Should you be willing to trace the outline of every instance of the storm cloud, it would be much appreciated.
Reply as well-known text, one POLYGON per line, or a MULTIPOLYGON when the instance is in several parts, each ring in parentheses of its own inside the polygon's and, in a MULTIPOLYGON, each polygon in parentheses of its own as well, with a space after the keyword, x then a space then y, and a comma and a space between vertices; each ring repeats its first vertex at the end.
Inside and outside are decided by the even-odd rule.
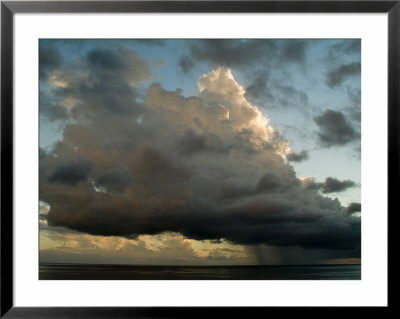
POLYGON ((306 50, 308 42, 305 40, 301 40, 293 39, 290 41, 285 41, 282 47, 280 54, 280 61, 284 63, 287 62, 302 62, 305 60, 306 54, 306 50))
POLYGON ((350 214, 357 212, 361 212, 361 203, 351 203, 347 208, 347 210, 349 213, 350 214))
POLYGON ((318 127, 319 127, 318 136, 319 141, 322 145, 327 147, 344 145, 359 138, 359 134, 355 130, 342 112, 328 109, 320 115, 313 118, 318 127))
POLYGON ((340 85, 348 78, 354 76, 359 75, 361 71, 361 64, 357 62, 352 62, 354 63, 344 64, 337 68, 329 72, 326 77, 326 83, 331 89, 340 85))
POLYGON ((246 89, 246 93, 247 97, 251 100, 253 99, 257 101, 265 101, 269 108, 275 107, 276 108, 284 107, 291 108, 297 108, 304 111, 308 103, 308 97, 306 93, 293 87, 285 85, 270 81, 267 73, 259 73, 254 79, 250 85, 246 89))
POLYGON ((361 40, 359 39, 345 39, 347 40, 342 40, 342 41, 331 46, 330 51, 331 52, 336 52, 340 54, 347 53, 360 53, 361 51, 361 40))
POLYGON ((289 41, 285 40, 263 39, 246 39, 242 40, 232 39, 205 39, 189 42, 188 49, 188 53, 183 55, 178 63, 184 72, 188 71, 197 63, 208 63, 213 66, 223 66, 233 68, 243 68, 250 67, 255 65, 264 67, 279 68, 286 63, 294 63, 303 64, 306 59, 306 52, 309 42, 306 40, 292 39, 289 41))
POLYGON ((39 75, 41 80, 43 80, 47 79, 48 73, 61 66, 63 62, 63 59, 61 55, 57 49, 53 48, 40 47, 39 52, 39 75))
POLYGON ((298 153, 292 152, 286 156, 288 161, 297 162, 301 162, 308 159, 309 157, 309 155, 307 151, 304 150, 298 153))
MULTIPOLYGON (((62 140, 40 160, 40 199, 51 206, 47 219, 50 226, 59 226, 94 235, 121 236, 128 238, 171 232, 179 233, 188 238, 200 240, 226 240, 235 244, 267 244, 277 246, 298 246, 315 249, 349 250, 359 254, 360 244, 360 219, 349 215, 347 208, 342 206, 339 201, 320 195, 318 189, 306 188, 285 157, 291 153, 288 142, 269 124, 269 119, 247 101, 245 89, 237 83, 228 67, 219 67, 198 79, 199 92, 197 96, 184 97, 181 90, 169 91, 154 82, 140 100, 136 91, 141 82, 150 79, 148 64, 131 49, 121 48, 111 52, 98 49, 90 51, 82 62, 83 75, 75 69, 56 73, 57 81, 53 82, 54 91, 63 101, 67 99, 76 101, 66 111, 73 120, 65 125, 62 140)), ((230 64, 239 63, 245 57, 257 60, 260 55, 275 50, 271 44, 265 44, 262 51, 253 52, 247 45, 245 50, 238 44, 210 41, 192 50, 197 59, 214 59, 216 63, 223 60, 230 64), (215 55, 207 55, 215 49, 215 55)), ((325 132, 333 133, 335 142, 348 142, 350 131, 341 138, 340 128, 332 128, 326 118, 334 118, 338 127, 347 123, 332 111, 315 120, 325 132)), ((337 185, 329 182, 326 190, 333 190, 337 185)))
POLYGON ((178 65, 184 73, 188 73, 195 65, 195 61, 191 58, 188 56, 186 55, 181 57, 178 63, 178 65))
POLYGON ((112 168, 103 172, 97 177, 95 182, 96 186, 101 187, 104 192, 109 192, 122 193, 129 185, 131 181, 131 174, 129 170, 124 166, 119 166, 121 167, 112 168))
POLYGON ((322 187, 322 192, 325 193, 341 192, 351 187, 357 186, 356 185, 354 181, 348 180, 341 181, 335 178, 329 177, 327 178, 326 178, 325 182, 322 187))
POLYGON ((182 68, 182 70, 187 72, 190 68, 194 66, 196 62, 204 63, 208 63, 214 66, 223 66, 233 68, 238 68, 246 66, 253 65, 258 62, 262 62, 263 65, 270 65, 277 59, 278 47, 276 41, 270 40, 254 40, 252 39, 239 41, 227 39, 226 40, 216 39, 209 39, 205 40, 198 40, 189 45, 189 55, 183 55, 179 63, 182 68))
POLYGON ((54 171, 49 175, 47 179, 49 183, 56 183, 65 184, 71 186, 73 186, 83 181, 87 178, 89 172, 92 166, 91 162, 83 158, 79 158, 76 160, 63 162, 55 167, 54 171))
POLYGON ((323 183, 319 183, 314 181, 313 179, 308 178, 302 181, 302 184, 303 182, 305 188, 311 190, 320 190, 325 194, 334 193, 338 193, 346 191, 349 188, 355 187, 357 186, 355 182, 350 180, 345 180, 341 181, 335 178, 331 177, 327 177, 323 183))
POLYGON ((94 116, 102 116, 107 113, 112 113, 138 115, 142 106, 138 101, 140 95, 136 84, 151 78, 151 74, 149 62, 141 58, 137 52, 125 46, 121 45, 113 49, 92 48, 85 56, 80 58, 76 64, 64 64, 62 68, 53 70, 49 76, 49 82, 53 87, 52 91, 41 87, 40 96, 40 112, 50 120, 61 119, 61 120, 70 119, 81 121, 94 116))
POLYGON ((257 72, 251 83, 246 89, 246 93, 248 97, 253 98, 261 98, 266 97, 272 99, 274 97, 270 94, 270 90, 268 88, 269 81, 269 77, 268 72, 264 70, 265 71, 259 72, 257 72))

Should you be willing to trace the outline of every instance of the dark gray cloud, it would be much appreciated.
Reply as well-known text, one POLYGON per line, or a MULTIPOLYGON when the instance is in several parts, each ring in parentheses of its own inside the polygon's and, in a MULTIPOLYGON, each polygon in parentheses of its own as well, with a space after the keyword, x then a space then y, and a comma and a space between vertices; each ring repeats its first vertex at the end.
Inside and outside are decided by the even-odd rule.
POLYGON ((135 85, 143 80, 148 80, 151 76, 148 62, 144 60, 133 50, 125 46, 117 46, 113 49, 95 48, 91 50, 75 64, 67 65, 52 74, 50 81, 54 88, 41 91, 40 112, 47 117, 50 121, 70 119, 76 120, 98 116, 103 116, 107 113, 130 114, 138 115, 143 107, 139 101, 140 95, 138 89, 135 85))
POLYGON ((126 188, 130 185, 132 179, 130 171, 124 165, 119 167, 110 169, 100 173, 98 177, 95 181, 96 186, 104 188, 106 192, 115 193, 120 193, 124 192, 126 188))
POLYGON ((258 68, 263 67, 279 68, 288 63, 297 63, 301 64, 305 62, 306 50, 309 42, 305 40, 292 39, 288 40, 262 39, 248 39, 244 40, 230 39, 209 39, 205 40, 197 40, 191 41, 188 47, 188 53, 182 56, 179 64, 184 72, 189 71, 197 62, 210 64, 212 66, 224 66, 234 68, 246 68, 254 66, 258 68))
POLYGON ((272 173, 268 173, 261 177, 261 178, 256 186, 255 190, 259 193, 266 192, 268 193, 282 190, 283 186, 279 177, 272 173))
POLYGON ((46 158, 47 154, 47 152, 43 149, 40 147, 39 148, 39 160, 42 160, 46 158))
POLYGON ((53 71, 62 65, 63 61, 63 60, 62 56, 58 50, 54 48, 40 47, 39 52, 39 75, 41 80, 45 80, 47 77, 49 72, 53 71))
POLYGON ((178 149, 183 153, 185 154, 189 154, 201 151, 206 149, 207 147, 207 141, 205 137, 206 136, 200 136, 189 130, 184 133, 178 145, 178 149))
POLYGON ((348 213, 351 214, 357 212, 361 212, 361 203, 351 203, 347 208, 348 213))
POLYGON ((349 57, 353 58, 355 57, 360 58, 361 54, 361 40, 359 39, 346 39, 339 41, 339 42, 332 45, 328 48, 329 53, 328 54, 328 62, 331 63, 337 63, 338 61, 342 61, 344 57, 349 57))
POLYGON ((117 52, 111 49, 104 49, 93 49, 88 53, 86 58, 90 65, 94 66, 95 68, 106 69, 110 69, 114 71, 118 72, 125 67, 123 61, 117 53, 117 52))
POLYGON ((301 162, 308 159, 309 157, 309 155, 307 151, 305 150, 302 151, 298 153, 294 152, 292 152, 286 156, 288 161, 297 162, 301 162))
POLYGON ((92 163, 88 160, 84 158, 79 158, 76 160, 64 162, 59 165, 55 167, 54 171, 49 175, 47 179, 49 183, 54 183, 65 184, 71 186, 73 186, 81 182, 86 180, 88 174, 92 167, 92 163))
POLYGON ((161 39, 135 39, 134 42, 137 42, 144 45, 151 46, 155 46, 164 47, 165 45, 165 41, 161 39))
MULTIPOLYGON (((168 231, 180 233, 191 239, 218 241, 224 239, 236 244, 265 244, 279 246, 299 246, 312 249, 347 250, 358 256, 360 248, 360 219, 351 217, 339 201, 320 195, 318 190, 305 187, 282 156, 287 150, 287 142, 268 124, 260 111, 248 103, 240 86, 236 83, 228 69, 220 68, 202 77, 198 82, 202 89, 197 97, 185 98, 180 91, 166 91, 158 84, 151 85, 144 96, 142 107, 135 113, 110 112, 100 115, 78 117, 64 128, 62 140, 40 160, 40 199, 51 206, 47 219, 50 226, 59 226, 95 235, 136 237, 142 234, 156 234, 168 231)), ((108 74, 111 79, 121 77, 128 80, 124 74, 112 75, 112 68, 98 67, 91 57, 87 59, 84 70, 89 70, 91 75, 108 74)), ((85 90, 74 90, 71 96, 80 101, 80 108, 94 101, 85 90)), ((75 87, 81 87, 88 78, 75 75, 75 87)), ((110 87, 100 96, 115 95, 110 87)), ((66 98, 64 92, 58 91, 60 98, 66 98)), ((132 103, 131 96, 122 95, 127 99, 132 103)), ((102 55, 96 54, 95 62, 102 55)))
POLYGON ((340 51, 346 53, 361 53, 361 40, 359 39, 345 39, 347 40, 343 40, 340 42, 331 46, 331 50, 334 51, 340 51))
POLYGON ((349 86, 347 88, 347 93, 350 101, 350 105, 347 109, 348 114, 350 118, 358 124, 362 123, 361 122, 361 90, 358 88, 353 88, 349 86))
POLYGON ((344 191, 348 189, 349 188, 355 187, 357 186, 355 182, 350 180, 345 180, 341 181, 335 178, 331 177, 327 177, 325 181, 326 182, 320 183, 313 181, 315 180, 310 180, 306 181, 304 187, 309 190, 321 190, 323 194, 334 193, 339 193, 344 191))
POLYGON ((260 98, 266 97, 272 100, 273 98, 269 91, 270 91, 268 87, 269 81, 269 76, 267 71, 261 71, 263 72, 258 72, 251 83, 246 89, 246 93, 248 97, 253 98, 259 99, 260 98))
POLYGON ((292 39, 289 41, 284 41, 283 44, 280 54, 280 60, 282 63, 293 62, 298 62, 296 63, 304 62, 306 54, 306 49, 308 42, 304 40, 298 40, 292 39))
POLYGON ((246 95, 250 100, 254 100, 258 103, 266 103, 268 108, 277 107, 275 108, 284 107, 296 107, 304 111, 308 103, 308 95, 304 92, 288 85, 269 80, 269 74, 266 70, 261 72, 257 72, 255 77, 248 87, 246 89, 246 95))
POLYGON ((178 139, 177 149, 180 153, 185 155, 189 155, 201 152, 217 152, 215 153, 224 152, 229 152, 229 146, 223 144, 223 143, 218 136, 209 134, 201 135, 196 134, 193 130, 187 130, 179 140, 178 139))
POLYGON ((325 193, 333 193, 342 192, 349 188, 356 186, 355 182, 348 180, 341 181, 335 178, 329 177, 328 176, 322 186, 322 192, 325 193))
POLYGON ((271 89, 274 90, 273 96, 276 101, 277 105, 281 106, 290 107, 290 106, 304 108, 308 103, 308 95, 304 92, 296 89, 292 87, 278 84, 274 84, 276 85, 271 89))
POLYGON ((347 91, 350 101, 357 106, 360 107, 361 99, 361 90, 358 88, 347 87, 347 91))
POLYGON ((209 63, 213 66, 223 66, 237 68, 251 65, 262 62, 262 66, 271 65, 277 57, 278 49, 276 41, 272 40, 232 40, 228 39, 224 40, 218 39, 209 39, 205 40, 199 40, 193 41, 189 47, 189 59, 187 55, 182 58, 185 66, 193 66, 197 62, 209 63))
POLYGON ((327 110, 319 116, 314 117, 314 122, 318 125, 319 129, 318 134, 319 141, 323 146, 327 147, 344 145, 355 140, 359 138, 359 134, 355 130, 342 112, 338 111, 331 110, 327 110))
POLYGON ((188 73, 195 65, 195 61, 193 59, 186 55, 185 55, 181 57, 178 63, 178 65, 184 73, 188 73))
POLYGON ((331 88, 337 87, 338 86, 342 84, 348 78, 354 76, 359 75, 361 71, 361 64, 357 62, 353 62, 351 63, 342 65, 332 71, 329 72, 326 77, 326 84, 331 88))
POLYGON ((53 95, 51 92, 40 90, 39 95, 39 110, 40 114, 46 117, 51 121, 63 120, 67 120, 69 117, 67 109, 62 105, 62 101, 57 95, 53 95))

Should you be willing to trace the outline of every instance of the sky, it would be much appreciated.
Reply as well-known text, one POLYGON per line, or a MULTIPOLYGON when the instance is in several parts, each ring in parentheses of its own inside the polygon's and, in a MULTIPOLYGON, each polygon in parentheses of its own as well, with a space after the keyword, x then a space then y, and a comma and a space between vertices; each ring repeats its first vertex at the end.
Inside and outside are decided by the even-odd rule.
POLYGON ((41 262, 162 265, 269 265, 294 264, 361 263, 361 41, 357 39, 104 39, 42 39, 39 43, 39 138, 39 254, 41 262))

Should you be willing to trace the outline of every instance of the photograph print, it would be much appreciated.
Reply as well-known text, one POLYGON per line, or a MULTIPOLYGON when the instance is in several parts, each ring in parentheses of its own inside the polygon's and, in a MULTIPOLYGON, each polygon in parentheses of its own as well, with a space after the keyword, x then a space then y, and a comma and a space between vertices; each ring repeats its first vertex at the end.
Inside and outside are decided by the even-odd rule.
POLYGON ((361 39, 39 39, 39 215, 39 280, 361 280, 361 39))

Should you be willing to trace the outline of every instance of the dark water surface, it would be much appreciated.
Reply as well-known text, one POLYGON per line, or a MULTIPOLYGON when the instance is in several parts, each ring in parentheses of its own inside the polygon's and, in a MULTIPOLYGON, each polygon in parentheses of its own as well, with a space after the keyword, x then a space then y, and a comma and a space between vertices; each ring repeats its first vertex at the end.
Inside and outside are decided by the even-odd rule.
POLYGON ((77 264, 53 264, 41 263, 39 267, 39 279, 44 280, 361 280, 361 265, 320 265, 274 266, 148 266, 126 265, 99 265, 77 264))

